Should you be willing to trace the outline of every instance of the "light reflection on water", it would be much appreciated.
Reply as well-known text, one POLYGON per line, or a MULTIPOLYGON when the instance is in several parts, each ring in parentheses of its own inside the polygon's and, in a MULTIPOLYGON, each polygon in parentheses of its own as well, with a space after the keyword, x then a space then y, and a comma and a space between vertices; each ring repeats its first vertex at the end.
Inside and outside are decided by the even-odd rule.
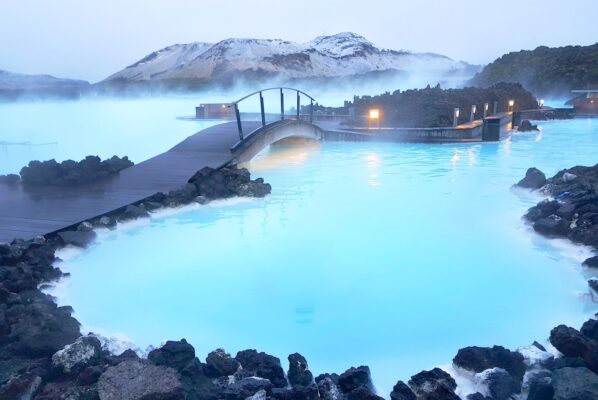
POLYGON ((539 198, 528 192, 509 188, 533 165, 551 175, 566 166, 595 163, 597 124, 584 120, 542 123, 542 141, 537 141, 537 133, 517 135, 500 143, 442 145, 353 143, 329 143, 308 147, 280 147, 259 157, 250 165, 255 176, 262 176, 274 186, 272 195, 264 199, 225 201, 159 216, 141 226, 104 233, 96 246, 66 261, 64 268, 73 274, 60 294, 60 302, 73 305, 83 326, 110 334, 121 332, 141 346, 184 337, 194 344, 200 357, 218 346, 233 352, 252 347, 279 356, 286 367, 286 356, 296 350, 306 356, 314 372, 341 372, 353 365, 369 364, 378 388, 387 395, 398 378, 405 379, 420 370, 449 362, 461 346, 501 344, 513 348, 546 338, 550 329, 560 323, 578 325, 597 308, 580 296, 587 288, 579 262, 588 255, 587 249, 570 246, 566 241, 548 241, 533 234, 519 217, 539 198))

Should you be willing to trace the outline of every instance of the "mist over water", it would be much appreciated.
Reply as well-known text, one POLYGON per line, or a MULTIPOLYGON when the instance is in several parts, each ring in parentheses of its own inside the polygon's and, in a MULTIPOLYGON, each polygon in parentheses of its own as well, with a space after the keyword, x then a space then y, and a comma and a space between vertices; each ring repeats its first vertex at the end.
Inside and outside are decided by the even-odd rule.
POLYGON ((351 366, 370 365, 377 389, 387 395, 398 378, 405 380, 420 370, 449 362, 461 346, 498 344, 513 348, 546 339, 551 328, 563 322, 577 327, 598 308, 583 295, 588 289, 580 263, 589 251, 562 241, 550 241, 536 235, 520 220, 526 209, 539 200, 536 194, 510 188, 533 165, 550 175, 567 166, 595 163, 596 121, 580 120, 541 123, 542 132, 516 135, 501 143, 429 145, 416 144, 334 143, 293 147, 274 147, 251 162, 252 173, 273 184, 273 194, 264 199, 221 201, 157 215, 151 219, 101 233, 100 240, 89 249, 69 256, 61 268, 72 275, 54 290, 61 304, 71 304, 84 328, 107 335, 122 334, 141 347, 184 337, 194 345, 200 359, 219 346, 234 354, 241 349, 254 348, 280 357, 286 369, 286 355, 298 351, 307 358, 313 373, 342 372, 351 366))

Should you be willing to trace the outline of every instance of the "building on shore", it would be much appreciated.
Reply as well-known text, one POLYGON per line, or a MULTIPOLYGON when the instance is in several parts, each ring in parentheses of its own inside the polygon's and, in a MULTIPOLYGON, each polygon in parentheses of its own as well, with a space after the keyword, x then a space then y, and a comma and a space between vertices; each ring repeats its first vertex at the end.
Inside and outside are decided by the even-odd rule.
POLYGON ((575 89, 571 92, 575 94, 575 97, 568 101, 566 105, 573 105, 575 114, 582 115, 598 115, 598 84, 589 86, 583 89, 575 89))
POLYGON ((228 104, 218 103, 209 103, 205 104, 202 104, 196 108, 196 119, 232 119, 236 118, 234 108, 229 106, 228 104))

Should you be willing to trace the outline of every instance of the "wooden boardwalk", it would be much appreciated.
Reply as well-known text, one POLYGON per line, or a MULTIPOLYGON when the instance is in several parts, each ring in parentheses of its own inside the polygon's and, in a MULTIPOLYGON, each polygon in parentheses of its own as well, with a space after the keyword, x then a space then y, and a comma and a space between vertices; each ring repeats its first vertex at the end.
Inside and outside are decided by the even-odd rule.
MULTIPOLYGON (((140 200, 160 191, 167 192, 183 185, 198 170, 206 166, 217 168, 229 162, 233 157, 230 149, 239 139, 236 122, 230 122, 208 128, 189 137, 168 151, 124 170, 112 178, 104 181, 75 188, 42 187, 26 188, 21 185, 8 185, 0 184, 0 243, 9 242, 16 238, 28 239, 53 232, 114 210, 140 200)), ((244 129, 249 132, 260 127, 261 122, 243 122, 244 129)))

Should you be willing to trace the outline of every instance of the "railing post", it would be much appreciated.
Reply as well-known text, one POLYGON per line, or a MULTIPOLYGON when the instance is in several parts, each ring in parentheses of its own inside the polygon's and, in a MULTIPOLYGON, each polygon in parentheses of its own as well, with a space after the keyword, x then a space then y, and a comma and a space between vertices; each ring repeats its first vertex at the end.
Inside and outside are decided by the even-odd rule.
POLYGON ((297 120, 300 120, 300 95, 298 91, 297 92, 297 111, 296 109, 297 120))
POLYGON ((313 124, 313 99, 310 99, 310 105, 309 116, 309 120, 310 124, 313 124))
POLYGON ((259 93, 260 99, 261 117, 262 122, 262 126, 266 126, 265 113, 264 101, 263 97, 262 92, 259 93))
POLYGON ((239 109, 237 103, 234 104, 234 105, 237 122, 238 131, 240 140, 242 141, 243 139, 243 134, 241 121, 239 109))
POLYGON ((282 87, 280 90, 281 112, 281 120, 284 120, 284 95, 282 87))

